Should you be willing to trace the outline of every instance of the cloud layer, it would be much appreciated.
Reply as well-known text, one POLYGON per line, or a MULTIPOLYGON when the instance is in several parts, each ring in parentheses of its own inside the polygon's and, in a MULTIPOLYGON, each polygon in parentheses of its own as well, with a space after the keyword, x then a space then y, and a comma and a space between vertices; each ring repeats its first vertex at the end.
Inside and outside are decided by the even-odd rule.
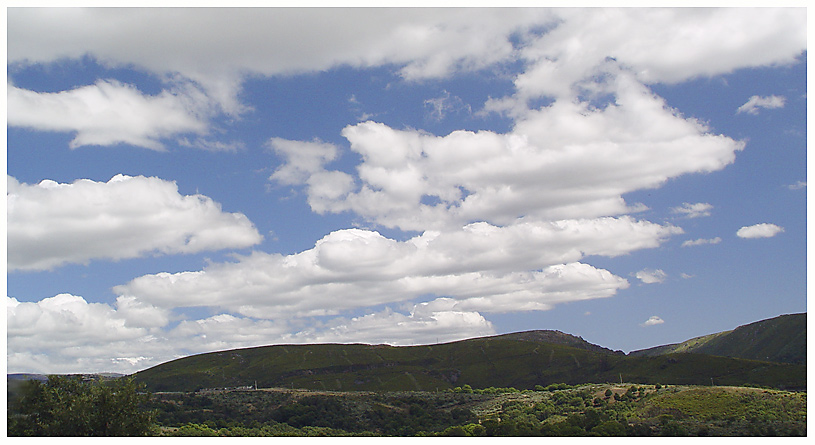
POLYGON ((259 243, 263 238, 244 214, 223 212, 219 204, 202 195, 182 196, 174 182, 153 178, 118 175, 105 182, 79 180, 69 184, 45 180, 37 184, 21 183, 12 177, 8 176, 7 214, 8 270, 37 270, 50 269, 69 263, 84 264, 95 259, 115 260, 157 254, 185 254, 213 250, 245 248, 259 243))
POLYGON ((545 96, 559 98, 599 92, 593 80, 622 65, 642 84, 675 83, 701 76, 715 76, 740 68, 792 63, 806 45, 806 15, 793 8, 763 9, 598 9, 532 9, 342 8, 235 8, 228 11, 210 8, 76 8, 66 9, 16 8, 8 11, 8 61, 13 67, 89 56, 109 67, 134 67, 157 77, 167 88, 157 96, 147 96, 126 85, 105 81, 68 91, 46 94, 10 88, 9 124, 78 133, 73 145, 130 143, 151 148, 161 147, 159 139, 187 132, 201 132, 200 120, 217 110, 235 116, 251 109, 238 99, 244 76, 292 75, 344 66, 359 68, 394 66, 405 80, 449 77, 456 73, 498 67, 520 61, 527 66, 515 79, 516 93, 511 98, 495 98, 489 109, 524 111, 528 100, 545 96), (74 116, 59 115, 44 121, 35 111, 47 112, 47 104, 80 112, 74 116), (149 109, 168 119, 149 119, 131 112, 149 109), (114 111, 108 116, 99 115, 104 108, 114 111))

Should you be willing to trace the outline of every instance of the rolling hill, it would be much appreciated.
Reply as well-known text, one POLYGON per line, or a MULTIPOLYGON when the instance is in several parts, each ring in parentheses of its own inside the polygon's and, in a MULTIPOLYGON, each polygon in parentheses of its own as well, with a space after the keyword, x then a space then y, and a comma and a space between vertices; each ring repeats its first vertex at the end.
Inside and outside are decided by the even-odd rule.
MULTIPOLYGON (((735 350, 733 343, 742 342, 740 355, 759 354, 760 360, 712 355, 695 350, 652 349, 627 355, 589 343, 581 338, 555 331, 531 331, 431 345, 398 347, 385 345, 339 344, 279 345, 239 349, 190 356, 162 364, 134 374, 134 378, 152 391, 195 391, 200 389, 248 386, 296 388, 339 391, 363 391, 440 390, 466 385, 476 388, 509 387, 525 389, 557 383, 577 384, 589 382, 627 382, 695 385, 748 385, 795 389, 806 389, 805 332, 801 346, 799 317, 780 318, 776 321, 717 335, 706 343, 735 350), (782 363, 766 361, 768 345, 775 345, 783 357, 803 357, 803 363, 782 363), (727 341, 712 342, 718 338, 731 338, 727 341)), ((712 347, 706 350, 721 351, 712 347)))
POLYGON ((798 364, 806 365, 806 336, 807 318, 806 313, 781 316, 748 324, 729 331, 694 338, 681 343, 661 346, 632 352, 628 355, 642 357, 678 353, 695 353, 736 358, 798 364))

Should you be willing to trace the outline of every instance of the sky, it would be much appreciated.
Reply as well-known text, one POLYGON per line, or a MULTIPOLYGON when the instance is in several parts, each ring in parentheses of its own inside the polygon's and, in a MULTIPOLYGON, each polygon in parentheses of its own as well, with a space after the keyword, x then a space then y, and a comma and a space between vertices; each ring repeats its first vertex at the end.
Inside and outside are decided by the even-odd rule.
POLYGON ((306 343, 428 344, 533 329, 554 329, 624 352, 678 342, 784 314, 806 312, 807 66, 806 8, 534 8, 225 8, 9 8, 7 13, 7 372, 135 372, 179 357, 211 351, 264 345, 306 343))

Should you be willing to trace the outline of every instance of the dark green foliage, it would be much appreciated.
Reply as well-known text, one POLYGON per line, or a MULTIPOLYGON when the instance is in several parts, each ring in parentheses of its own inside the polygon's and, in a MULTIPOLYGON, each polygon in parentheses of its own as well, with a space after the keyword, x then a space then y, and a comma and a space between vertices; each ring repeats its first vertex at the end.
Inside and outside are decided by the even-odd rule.
POLYGON ((61 376, 50 376, 46 382, 31 380, 27 381, 18 397, 10 403, 8 414, 8 436, 146 436, 152 432, 154 413, 143 409, 150 395, 138 393, 139 388, 131 379, 127 378, 105 381, 83 381, 81 377, 61 376))
MULTIPOLYGON (((461 387, 457 387, 449 389, 449 391, 454 393, 477 394, 498 394, 513 393, 517 393, 520 391, 515 388, 498 388, 492 387, 481 389, 474 389, 469 385, 465 385, 461 387)), ((540 384, 535 386, 540 387, 540 384)))
MULTIPOLYGON (((323 432, 331 430, 331 435, 359 435, 412 436, 422 433, 436 433, 452 426, 466 425, 477 421, 476 416, 466 407, 461 406, 460 396, 448 393, 402 393, 380 394, 346 393, 327 394, 315 393, 303 397, 301 392, 247 391, 234 391, 208 394, 158 394, 152 405, 161 412, 157 418, 161 426, 179 428, 185 425, 198 425, 188 431, 195 435, 202 425, 223 435, 238 428, 250 428, 255 435, 315 435, 316 428, 323 432), (302 434, 307 428, 310 434, 302 434), (195 399, 206 399, 206 403, 195 399)), ((182 435, 188 430, 179 430, 173 434, 182 435)))
POLYGON ((272 419, 278 422, 287 424, 297 428, 307 426, 328 427, 352 431, 357 427, 353 414, 347 409, 337 399, 328 397, 309 397, 280 407, 272 413, 272 419))
POLYGON ((159 394, 154 397, 153 406, 162 411, 157 420, 166 435, 271 436, 438 436, 457 437, 554 436, 602 436, 606 437, 663 436, 795 436, 806 434, 806 394, 753 388, 723 387, 672 387, 656 389, 652 386, 603 384, 578 386, 550 391, 479 392, 478 388, 470 388, 472 392, 398 392, 390 393, 275 391, 231 391, 202 394, 159 394), (607 391, 619 396, 621 400, 610 398, 598 406, 594 402, 604 397, 607 391))

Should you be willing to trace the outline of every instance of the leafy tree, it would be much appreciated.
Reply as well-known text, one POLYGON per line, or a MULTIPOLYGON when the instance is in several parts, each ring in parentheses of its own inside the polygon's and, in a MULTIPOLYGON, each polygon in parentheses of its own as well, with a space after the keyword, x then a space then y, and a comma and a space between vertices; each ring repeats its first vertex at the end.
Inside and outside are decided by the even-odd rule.
POLYGON ((26 383, 19 398, 9 404, 8 416, 8 436, 146 436, 152 432, 155 413, 141 408, 151 396, 139 392, 139 388, 130 378, 125 378, 108 381, 94 381, 86 382, 76 376, 50 376, 46 382, 31 380, 26 383))
POLYGON ((591 428, 591 431, 600 435, 601 436, 627 436, 626 430, 625 426, 618 422, 613 420, 609 420, 591 428))

